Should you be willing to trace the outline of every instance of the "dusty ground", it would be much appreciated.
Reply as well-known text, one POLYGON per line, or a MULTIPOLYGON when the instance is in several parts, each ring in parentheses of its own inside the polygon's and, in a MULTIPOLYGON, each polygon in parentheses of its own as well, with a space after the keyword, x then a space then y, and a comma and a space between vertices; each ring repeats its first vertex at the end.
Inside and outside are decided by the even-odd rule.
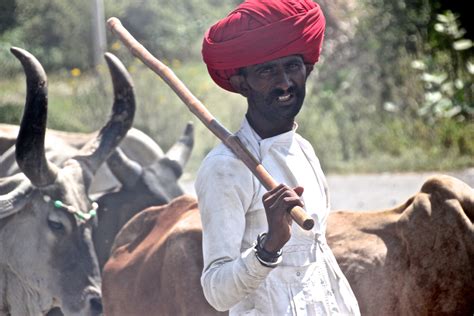
MULTIPOLYGON (((327 177, 331 198, 332 210, 378 210, 392 207, 406 201, 412 195, 418 191, 425 180, 431 176, 441 172, 427 172, 425 173, 394 173, 372 174, 342 175, 334 175, 328 174, 327 177)), ((454 172, 446 172, 443 174, 448 174, 456 177, 462 180, 474 188, 474 168, 470 168, 462 171, 454 172)), ((184 181, 183 184, 187 193, 195 194, 192 181, 184 181)))
MULTIPOLYGON (((437 174, 441 174, 438 172, 433 172, 429 173, 394 173, 355 175, 327 175, 328 182, 331 195, 332 210, 367 210, 387 208, 403 203, 412 195, 420 189, 424 181, 431 176, 437 174)), ((474 187, 474 168, 469 169, 457 172, 449 172, 443 173, 454 176, 474 187)))

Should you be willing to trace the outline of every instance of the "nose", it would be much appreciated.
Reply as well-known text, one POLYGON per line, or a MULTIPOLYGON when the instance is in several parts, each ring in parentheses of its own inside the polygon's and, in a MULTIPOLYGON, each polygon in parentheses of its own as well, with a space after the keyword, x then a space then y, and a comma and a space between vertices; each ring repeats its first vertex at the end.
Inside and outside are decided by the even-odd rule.
POLYGON ((91 315, 102 315, 103 309, 101 298, 100 296, 94 296, 90 298, 89 299, 89 303, 90 307, 91 315))
POLYGON ((46 316, 64 316, 64 315, 60 308, 59 307, 55 307, 53 308, 49 311, 47 312, 46 316))
POLYGON ((103 310, 101 298, 99 297, 94 297, 89 300, 91 309, 93 315, 98 315, 102 314, 103 310))
POLYGON ((289 90, 292 85, 292 82, 288 74, 285 70, 280 70, 276 76, 276 87, 284 91, 285 92, 289 90))

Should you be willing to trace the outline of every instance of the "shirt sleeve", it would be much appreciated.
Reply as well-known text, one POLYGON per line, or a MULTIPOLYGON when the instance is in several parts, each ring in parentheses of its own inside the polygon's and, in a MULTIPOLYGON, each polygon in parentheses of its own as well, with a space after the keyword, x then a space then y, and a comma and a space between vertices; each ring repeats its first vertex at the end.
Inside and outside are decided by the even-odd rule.
POLYGON ((195 185, 203 228, 203 246, 204 268, 201 278, 201 282, 206 299, 216 310, 223 311, 228 310, 257 288, 272 269, 261 265, 257 259, 253 248, 245 249, 241 252, 241 246, 245 231, 245 215, 252 202, 253 194, 253 176, 241 161, 230 155, 217 154, 206 158, 201 166, 196 179, 195 185))

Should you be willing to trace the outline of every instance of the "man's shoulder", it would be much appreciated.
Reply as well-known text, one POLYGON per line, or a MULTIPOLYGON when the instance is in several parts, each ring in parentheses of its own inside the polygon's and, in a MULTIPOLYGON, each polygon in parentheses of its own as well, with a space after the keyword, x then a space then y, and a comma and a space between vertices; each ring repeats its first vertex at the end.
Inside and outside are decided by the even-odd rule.
POLYGON ((297 133, 295 133, 295 138, 298 142, 301 145, 312 149, 313 147, 310 142, 301 135, 297 133))
POLYGON ((200 171, 206 170, 206 173, 212 170, 220 170, 230 168, 236 169, 245 168, 245 166, 241 160, 225 145, 222 143, 213 148, 206 156, 201 163, 200 171))
POLYGON ((213 161, 217 160, 222 161, 229 161, 238 160, 237 156, 233 153, 229 147, 222 143, 220 143, 220 144, 213 148, 205 157, 203 161, 204 164, 207 160, 211 160, 213 161))
POLYGON ((252 173, 238 157, 228 148, 221 143, 209 152, 202 162, 196 176, 195 186, 200 187, 204 187, 207 185, 225 185, 229 181, 235 184, 242 183, 248 184, 248 181, 252 181, 252 173))

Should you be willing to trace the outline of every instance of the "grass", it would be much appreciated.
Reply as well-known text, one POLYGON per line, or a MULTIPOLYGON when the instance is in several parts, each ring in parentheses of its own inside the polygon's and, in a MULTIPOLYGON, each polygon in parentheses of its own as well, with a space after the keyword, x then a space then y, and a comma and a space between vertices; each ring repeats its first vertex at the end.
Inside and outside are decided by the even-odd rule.
MULTIPOLYGON (((429 126, 416 118, 411 121, 400 117, 393 117, 382 123, 369 117, 356 120, 345 114, 344 104, 340 104, 335 111, 319 106, 323 100, 317 95, 308 95, 304 110, 298 118, 300 125, 298 131, 313 144, 325 170, 334 173, 412 171, 455 170, 474 166, 474 130, 472 122, 457 122, 447 121, 429 126)), ((195 147, 186 171, 193 176, 204 157, 219 141, 193 116, 182 102, 160 78, 136 60, 125 62, 136 87, 137 110, 134 125, 148 134, 166 151, 179 137, 188 121, 195 122, 195 147)), ((97 69, 98 76, 88 73, 73 76, 71 72, 65 71, 49 75, 49 104, 48 127, 62 130, 86 132, 99 129, 106 120, 112 104, 112 94, 110 78, 106 66, 102 66, 97 69)), ((177 61, 169 61, 176 73, 222 124, 232 131, 237 131, 246 110, 246 102, 241 96, 223 91, 211 81, 204 66, 200 63, 191 63, 184 65, 177 61)), ((22 73, 12 77, 0 79, 0 122, 18 124, 25 100, 25 80, 22 73)))

